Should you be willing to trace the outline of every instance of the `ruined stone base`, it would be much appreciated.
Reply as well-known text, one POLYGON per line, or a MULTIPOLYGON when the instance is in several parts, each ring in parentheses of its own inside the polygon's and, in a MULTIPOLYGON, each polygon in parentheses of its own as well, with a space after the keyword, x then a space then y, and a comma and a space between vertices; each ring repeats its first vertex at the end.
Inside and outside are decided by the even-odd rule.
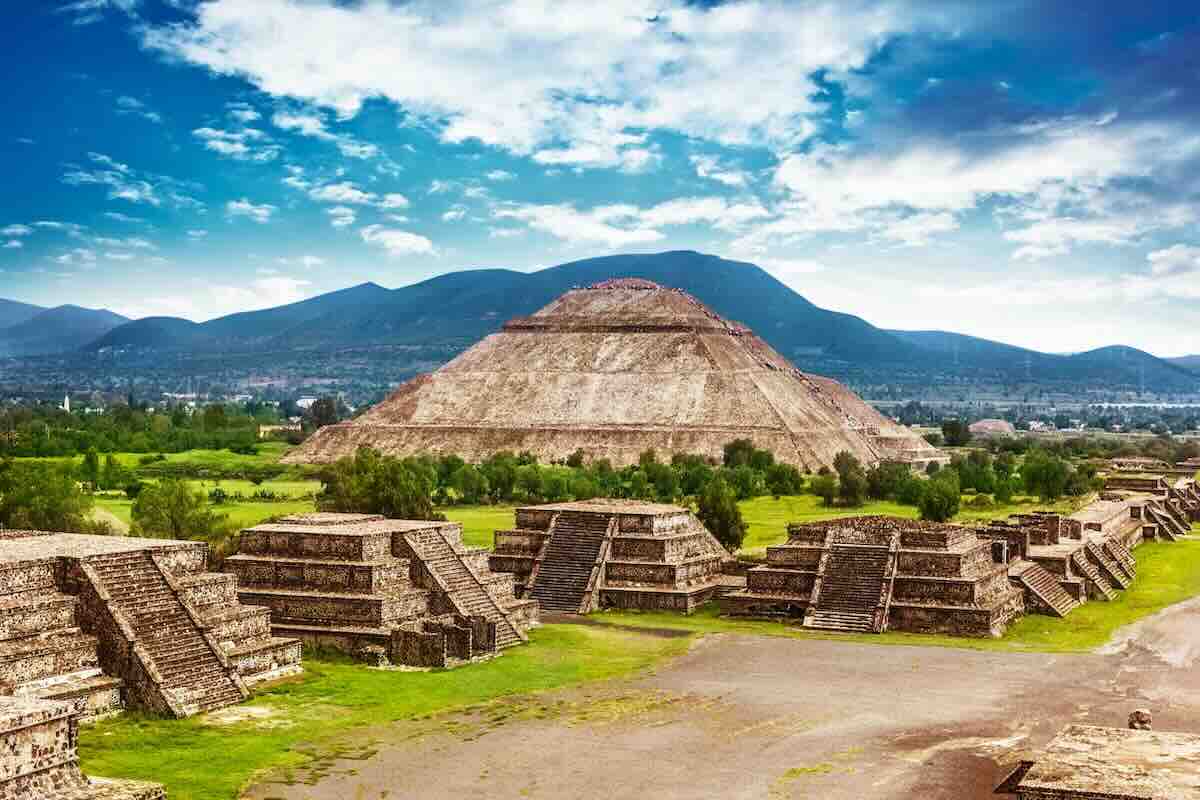
POLYGON ((716 582, 682 590, 623 587, 606 587, 601 590, 601 607, 631 610, 662 611, 682 612, 689 615, 700 606, 714 599, 720 587, 716 582))

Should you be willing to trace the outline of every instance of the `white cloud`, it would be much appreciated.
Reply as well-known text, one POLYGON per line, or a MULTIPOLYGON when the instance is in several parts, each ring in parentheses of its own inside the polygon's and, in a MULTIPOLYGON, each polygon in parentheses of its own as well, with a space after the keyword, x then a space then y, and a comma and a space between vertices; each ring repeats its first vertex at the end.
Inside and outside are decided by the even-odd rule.
POLYGON ((338 183, 327 184, 313 188, 309 193, 312 198, 321 202, 364 205, 374 205, 377 201, 377 195, 363 190, 348 181, 338 183))
POLYGON ((441 219, 446 222, 454 222, 463 220, 467 213, 467 208, 460 206, 455 206, 441 215, 441 219))
POLYGON ((74 0, 57 8, 58 13, 69 14, 73 16, 73 24, 77 26, 84 26, 93 24, 102 20, 108 11, 122 12, 132 15, 140 4, 140 0, 74 0))
POLYGON ((613 248, 656 241, 666 238, 659 228, 674 226, 705 224, 724 231, 736 231, 751 222, 771 215, 756 199, 732 202, 720 197, 691 197, 672 200, 645 209, 627 204, 600 206, 583 212, 568 204, 546 205, 509 205, 495 208, 492 213, 495 218, 518 220, 535 229, 572 243, 597 243, 613 248))
POLYGON ((377 157, 380 153, 375 145, 359 141, 349 135, 333 133, 326 128, 323 116, 315 112, 277 112, 271 120, 277 127, 309 137, 334 143, 342 154, 348 158, 369 159, 377 157))
POLYGON ((734 188, 743 188, 749 183, 749 176, 747 172, 725 165, 717 156, 703 155, 693 155, 688 158, 695 170, 697 176, 715 181, 734 188))
POLYGON ((501 239, 522 237, 525 233, 525 229, 519 228, 489 228, 489 238, 501 239))
POLYGON ((123 115, 136 115, 160 125, 164 121, 159 113, 148 108, 142 101, 130 96, 119 96, 116 101, 117 107, 117 113, 123 115))
POLYGON ((95 251, 88 248, 75 248, 52 259, 56 262, 63 265, 69 265, 76 264, 85 266, 90 265, 95 263, 97 259, 95 251))
POLYGON ((438 179, 432 180, 428 189, 428 194, 442 194, 450 191, 456 186, 455 182, 438 179))
POLYGON ((296 302, 303 299, 306 295, 305 287, 310 286, 311 282, 307 280, 280 276, 281 277, 265 277, 254 280, 247 288, 241 287, 219 286, 213 288, 212 292, 215 303, 228 309, 228 313, 274 307, 296 302))
POLYGON ((501 169, 495 169, 486 173, 484 177, 491 181, 498 182, 509 181, 515 179, 516 176, 512 173, 501 169))
POLYGON ((342 118, 354 116, 368 98, 383 98, 398 105, 415 121, 432 124, 446 143, 476 140, 553 164, 638 168, 654 161, 654 154, 642 146, 644 131, 665 130, 734 145, 769 143, 791 146, 815 130, 806 116, 819 109, 812 74, 823 69, 836 73, 858 68, 892 36, 941 23, 917 9, 855 0, 794 4, 773 0, 750 0, 708 8, 682 1, 614 0, 600 8, 588 0, 562 0, 550 9, 535 0, 494 3, 483 9, 473 3, 420 0, 399 5, 373 0, 361 4, 297 3, 290 0, 216 0, 198 5, 192 23, 145 28, 145 44, 223 75, 240 75, 265 92, 335 110, 342 118), (330 47, 328 42, 354 42, 354 48, 330 47), (404 53, 404 68, 395 68, 395 53, 404 53))
POLYGON ((203 209, 205 205, 187 193, 195 185, 175 180, 169 176, 146 173, 137 173, 127 165, 119 162, 104 154, 90 152, 87 157, 102 169, 89 169, 76 165, 69 164, 61 180, 65 184, 74 186, 97 185, 108 187, 108 199, 117 199, 159 207, 166 200, 176 207, 184 208, 203 209))
POLYGON ((247 124, 256 121, 261 118, 261 114, 247 103, 239 102, 227 103, 226 107, 230 117, 243 124, 247 124))
POLYGON ((106 259, 116 261, 130 261, 135 258, 134 254, 125 252, 106 252, 104 255, 106 259))
POLYGON ((1079 243, 1124 244, 1149 231, 1188 224, 1196 219, 1196 210, 1183 205, 1157 207, 1122 189, 1120 183, 1129 179, 1149 179, 1200 153, 1200 135, 1164 125, 1145 123, 1118 124, 1112 114, 1094 118, 1059 118, 1017 128, 986 131, 991 147, 977 150, 945 142, 920 142, 890 152, 825 145, 783 158, 776 171, 774 183, 788 194, 779 208, 783 217, 755 234, 760 246, 770 239, 832 231, 867 231, 908 244, 923 244, 931 234, 955 230, 961 215, 989 203, 1001 204, 997 219, 1010 227, 1004 237, 1021 245, 1013 257, 1032 260, 1066 253, 1079 243))
POLYGON ((12 224, 0 229, 0 235, 11 237, 18 237, 27 236, 33 233, 33 228, 27 225, 21 224, 12 224))
POLYGON ((208 231, 204 229, 190 229, 186 231, 187 237, 193 241, 202 239, 208 236, 208 231))
POLYGON ((634 206, 619 205, 597 207, 585 213, 568 204, 554 205, 529 205, 495 209, 492 214, 499 219, 510 219, 522 222, 532 228, 573 243, 599 243, 611 248, 616 248, 661 240, 664 234, 638 222, 639 209, 634 206))
POLYGON ((1151 265, 1151 275, 1158 277, 1193 275, 1200 273, 1200 247, 1181 244, 1176 244, 1171 247, 1154 251, 1148 254, 1147 258, 1151 265))
POLYGON ((360 234, 364 242, 380 245, 386 249, 390 255, 396 256, 403 255, 432 255, 436 252, 432 242, 428 238, 402 230, 385 228, 381 225, 371 225, 361 229, 360 234))
POLYGON ((256 205, 245 198, 237 201, 229 201, 226 205, 226 212, 229 217, 246 217, 259 224, 267 223, 278 209, 275 205, 267 204, 256 205))
POLYGON ((331 219, 331 225, 336 228, 342 228, 347 227, 355 223, 356 219, 356 211, 352 208, 345 206, 336 206, 325 210, 331 219))
POLYGON ((115 248, 138 249, 155 250, 158 248, 153 243, 146 239, 141 237, 128 237, 124 238, 106 237, 96 237, 92 240, 95 245, 103 247, 115 248))
POLYGON ((109 211, 111 212, 104 212, 104 216, 115 221, 133 224, 140 224, 145 223, 145 220, 141 218, 128 215, 123 213, 109 211))
POLYGON ((268 162, 277 158, 283 149, 278 145, 270 142, 269 137, 261 131, 253 128, 246 128, 234 131, 204 127, 193 130, 193 135, 203 141, 206 149, 239 160, 259 162, 268 162))
POLYGON ((2 247, 4 249, 18 249, 24 247, 24 243, 22 241, 15 239, 11 239, 4 243, 2 247))
POLYGON ((313 255, 303 255, 294 258, 282 257, 277 258, 276 262, 284 266, 300 266, 309 269, 326 264, 325 258, 313 255))
POLYGON ((408 198, 402 194, 396 193, 390 193, 383 195, 380 206, 385 209, 400 209, 407 208, 410 204, 408 198))

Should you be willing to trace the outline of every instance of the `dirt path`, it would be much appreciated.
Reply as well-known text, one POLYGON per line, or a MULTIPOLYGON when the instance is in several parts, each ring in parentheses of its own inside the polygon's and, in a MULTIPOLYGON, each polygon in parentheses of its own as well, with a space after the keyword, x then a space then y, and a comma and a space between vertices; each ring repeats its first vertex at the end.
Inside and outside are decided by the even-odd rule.
POLYGON ((1023 751, 1040 746, 1068 721, 1121 726, 1130 710, 1144 705, 1154 709, 1156 728, 1200 731, 1200 675, 1192 667, 1200 653, 1200 601, 1181 604, 1122 632, 1104 653, 1076 655, 994 653, 731 635, 709 636, 657 675, 493 704, 475 712, 398 725, 371 734, 369 758, 328 764, 312 785, 263 783, 245 795, 252 800, 368 800, 488 798, 820 798, 854 800, 903 797, 964 800, 985 799, 1023 751))

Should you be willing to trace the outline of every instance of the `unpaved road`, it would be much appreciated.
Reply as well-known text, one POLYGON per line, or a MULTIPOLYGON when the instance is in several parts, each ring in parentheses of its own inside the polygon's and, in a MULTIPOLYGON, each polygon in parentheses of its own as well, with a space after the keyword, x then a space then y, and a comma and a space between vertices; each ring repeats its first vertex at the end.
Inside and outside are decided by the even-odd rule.
POLYGON ((1132 709, 1144 706, 1154 710, 1156 729, 1200 732, 1200 602, 1180 604, 1121 632, 1103 653, 1076 655, 994 653, 733 635, 709 636, 655 675, 491 704, 479 710, 374 730, 361 742, 373 755, 326 765, 310 784, 261 783, 246 794, 247 800, 461 800, 465 798, 756 798, 984 800, 1021 754, 1042 745, 1063 725, 1072 721, 1121 726, 1132 709))

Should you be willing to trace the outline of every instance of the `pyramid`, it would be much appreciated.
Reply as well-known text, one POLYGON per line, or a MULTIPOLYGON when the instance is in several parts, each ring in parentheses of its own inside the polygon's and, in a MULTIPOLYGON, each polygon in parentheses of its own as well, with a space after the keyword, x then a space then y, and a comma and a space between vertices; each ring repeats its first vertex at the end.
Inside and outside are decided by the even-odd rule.
POLYGON ((945 458, 911 431, 890 421, 837 381, 801 372, 746 327, 724 319, 687 293, 640 279, 623 278, 570 290, 533 315, 514 319, 434 373, 415 377, 356 420, 324 427, 283 460, 290 463, 328 463, 366 445, 390 455, 453 454, 477 462, 499 451, 530 451, 544 461, 563 460, 579 449, 590 458, 606 458, 619 466, 637 462, 639 454, 652 447, 662 455, 682 452, 720 458, 724 444, 743 437, 774 453, 778 460, 811 470, 831 465, 838 451, 849 451, 867 465, 892 459, 920 465, 945 458))

